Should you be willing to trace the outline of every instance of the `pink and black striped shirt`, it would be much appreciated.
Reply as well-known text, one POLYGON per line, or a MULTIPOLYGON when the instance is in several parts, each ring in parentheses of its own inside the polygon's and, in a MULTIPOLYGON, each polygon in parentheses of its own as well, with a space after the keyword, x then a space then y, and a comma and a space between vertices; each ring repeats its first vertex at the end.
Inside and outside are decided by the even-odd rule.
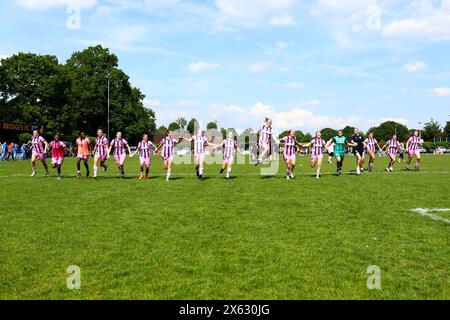
POLYGON ((204 154, 205 152, 205 145, 207 141, 207 138, 203 136, 197 136, 197 135, 193 137, 194 145, 194 153, 195 155, 204 154))
POLYGON ((100 137, 97 137, 96 140, 96 155, 100 156, 102 157, 107 155, 108 141, 108 139, 104 136, 100 137))
POLYGON ((376 139, 372 138, 368 138, 367 141, 367 145, 368 151, 375 152, 376 150, 376 146, 378 143, 378 141, 376 139))
POLYGON ((223 154, 224 158, 228 159, 234 157, 235 152, 237 149, 237 144, 235 140, 234 139, 226 138, 228 139, 224 140, 223 145, 224 149, 223 150, 223 154))
POLYGON ((126 154, 126 152, 125 148, 128 144, 128 142, 124 139, 118 139, 116 138, 111 141, 111 146, 114 147, 114 152, 115 156, 120 156, 126 154))
POLYGON ((45 141, 45 140, 43 137, 39 136, 32 138, 32 150, 36 153, 44 153, 45 149, 44 145, 45 141))
POLYGON ((400 142, 392 139, 388 141, 388 153, 391 155, 396 155, 399 147, 400 147, 400 142))
POLYGON ((268 125, 263 125, 261 129, 260 130, 260 142, 264 144, 269 144, 271 139, 272 133, 272 127, 268 125))
POLYGON ((284 138, 283 137, 284 143, 284 155, 287 156, 292 156, 296 154, 296 138, 294 137, 288 136, 284 138))
POLYGON ((419 137, 414 136, 410 137, 408 141, 409 145, 409 151, 414 151, 414 152, 418 150, 421 141, 420 137, 419 137))
POLYGON ((311 141, 311 151, 313 156, 319 156, 323 155, 323 151, 326 144, 324 140, 322 139, 315 138, 315 139, 311 141))
POLYGON ((153 145, 153 143, 149 141, 145 141, 143 140, 138 144, 138 148, 139 152, 141 158, 145 158, 146 159, 150 158, 151 152, 151 148, 153 145))
POLYGON ((174 156, 174 147, 175 143, 173 138, 164 138, 161 143, 163 147, 162 156, 166 159, 174 156))

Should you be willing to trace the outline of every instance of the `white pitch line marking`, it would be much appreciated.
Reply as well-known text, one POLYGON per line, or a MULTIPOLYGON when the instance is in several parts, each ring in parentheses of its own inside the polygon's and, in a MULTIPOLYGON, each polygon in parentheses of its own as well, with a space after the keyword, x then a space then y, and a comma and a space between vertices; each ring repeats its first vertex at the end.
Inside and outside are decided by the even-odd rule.
POLYGON ((420 214, 420 215, 428 217, 436 221, 442 221, 448 223, 450 223, 450 219, 444 218, 437 215, 431 212, 450 212, 450 208, 436 208, 432 209, 426 208, 417 208, 415 209, 411 209, 412 212, 420 214))
MULTIPOLYGON (((450 174, 450 172, 427 172, 423 171, 419 172, 404 172, 400 171, 389 173, 383 171, 378 172, 373 172, 362 175, 367 177, 379 175, 389 176, 402 175, 412 175, 410 176, 419 175, 433 175, 437 174, 442 175, 446 175, 450 174)), ((30 174, 15 174, 17 175, 0 176, 0 179, 12 178, 23 177, 30 177, 30 174)), ((256 172, 254 173, 241 173, 237 172, 236 175, 237 177, 242 176, 257 176, 262 174, 256 172)), ((183 176, 195 176, 195 173, 174 173, 172 177, 183 176)), ((315 173, 302 173, 300 172, 295 175, 298 176, 315 176, 315 173)), ((323 172, 322 175, 325 176, 335 176, 335 172, 323 172)), ((99 175, 99 179, 103 176, 107 176, 111 177, 120 175, 116 174, 105 174, 103 175, 99 175)), ((344 175, 356 175, 354 171, 344 172, 344 175)), ((129 174, 128 177, 138 177, 140 174, 129 174)), ((69 178, 76 176, 70 174, 62 177, 69 178)), ((157 172, 156 176, 164 176, 164 173, 162 171, 158 174, 157 172)), ((38 173, 36 177, 44 177, 44 175, 38 173)), ((214 177, 214 172, 210 172, 209 175, 214 177)), ((279 176, 281 177, 280 173, 279 175, 273 175, 274 177, 279 176)), ((54 177, 54 175, 49 178, 54 177)))

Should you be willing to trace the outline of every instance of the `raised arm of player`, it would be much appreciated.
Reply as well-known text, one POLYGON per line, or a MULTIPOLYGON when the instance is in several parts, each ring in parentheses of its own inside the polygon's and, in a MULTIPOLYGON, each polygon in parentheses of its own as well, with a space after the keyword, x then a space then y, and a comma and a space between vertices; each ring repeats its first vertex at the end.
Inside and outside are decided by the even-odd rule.
POLYGON ((330 146, 334 143, 334 139, 332 138, 326 143, 325 148, 328 150, 330 146))
POLYGON ((97 150, 97 144, 96 142, 92 151, 92 154, 94 157, 97 150))
POLYGON ((130 159, 132 154, 130 146, 127 142, 127 146, 126 144, 128 152, 130 159))
POLYGON ((139 144, 138 147, 136 149, 134 153, 130 153, 130 158, 133 158, 140 150, 139 144))
POLYGON ((45 146, 44 150, 44 154, 46 154, 49 150, 49 144, 45 139, 43 142, 45 146))

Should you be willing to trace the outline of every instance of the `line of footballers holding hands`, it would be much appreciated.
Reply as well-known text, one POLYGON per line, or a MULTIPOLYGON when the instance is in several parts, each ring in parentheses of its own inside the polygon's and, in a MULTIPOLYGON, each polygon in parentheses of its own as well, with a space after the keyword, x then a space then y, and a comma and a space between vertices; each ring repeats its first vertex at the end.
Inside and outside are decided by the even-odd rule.
MULTIPOLYGON (((140 171, 139 180, 148 179, 151 162, 152 149, 154 154, 162 156, 166 173, 166 181, 170 180, 174 158, 174 147, 183 140, 193 143, 196 175, 199 179, 203 178, 204 167, 206 154, 206 146, 223 149, 223 158, 220 173, 223 174, 226 170, 226 179, 230 178, 236 153, 244 154, 239 150, 234 134, 231 130, 221 144, 215 144, 209 141, 201 129, 189 138, 174 138, 173 131, 168 131, 158 146, 149 140, 148 134, 144 134, 134 153, 128 143, 119 131, 113 140, 109 142, 103 130, 98 129, 94 149, 91 148, 91 143, 84 132, 80 132, 79 136, 76 141, 77 153, 77 178, 81 178, 81 165, 83 161, 87 178, 91 174, 88 162, 89 158, 92 154, 94 159, 93 172, 93 179, 97 178, 99 166, 105 173, 108 168, 107 162, 113 150, 114 160, 121 178, 125 177, 124 163, 128 154, 131 159, 139 153, 140 171)), ((283 158, 286 166, 285 179, 295 179, 294 173, 296 164, 296 158, 299 148, 311 148, 311 167, 316 169, 316 178, 320 179, 324 153, 328 153, 332 157, 336 158, 338 176, 342 175, 342 170, 347 148, 351 147, 356 159, 356 174, 359 175, 363 172, 366 159, 366 151, 369 156, 368 171, 372 171, 376 157, 376 152, 385 150, 389 157, 388 172, 392 172, 395 164, 397 155, 402 147, 395 134, 382 148, 371 132, 365 140, 358 129, 355 129, 354 134, 349 141, 340 129, 337 135, 328 141, 323 140, 320 131, 316 133, 315 137, 310 143, 298 143, 295 130, 290 130, 286 136, 279 139, 273 135, 272 120, 267 117, 258 133, 258 143, 260 152, 255 165, 259 165, 269 158, 272 139, 278 144, 284 144, 283 158)), ((52 168, 57 169, 58 179, 61 179, 61 169, 67 147, 56 134, 50 143, 40 136, 38 131, 34 131, 31 142, 32 148, 31 162, 32 166, 32 176, 36 176, 36 164, 39 160, 44 167, 47 176, 49 176, 49 170, 46 162, 45 155, 48 151, 52 152, 52 168)), ((414 157, 416 158, 415 170, 418 171, 421 159, 420 151, 421 141, 418 130, 408 139, 405 150, 408 154, 407 170, 410 170, 410 165, 414 157)))

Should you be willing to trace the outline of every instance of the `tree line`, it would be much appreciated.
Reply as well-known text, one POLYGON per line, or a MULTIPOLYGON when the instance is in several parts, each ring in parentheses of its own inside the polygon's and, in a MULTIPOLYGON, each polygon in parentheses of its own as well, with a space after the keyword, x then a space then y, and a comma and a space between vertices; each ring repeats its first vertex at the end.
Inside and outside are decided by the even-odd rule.
MULTIPOLYGON (((416 128, 409 128, 403 124, 393 121, 386 121, 375 127, 370 128, 365 134, 372 132, 379 142, 385 142, 392 138, 395 133, 400 141, 406 141, 412 135, 416 128)), ((432 119, 425 123, 423 128, 420 129, 422 138, 424 141, 440 143, 443 145, 450 145, 450 121, 447 121, 446 126, 441 126, 439 122, 432 119)), ((199 128, 199 122, 194 118, 189 121, 182 117, 166 126, 159 127, 156 131, 158 135, 164 135, 167 130, 175 131, 179 129, 186 130, 192 134, 199 128)), ((297 130, 296 135, 297 140, 302 143, 310 142, 314 138, 314 134, 297 130)), ((320 132, 324 140, 328 140, 337 135, 339 129, 329 128, 323 128, 320 132)), ((218 127, 218 122, 209 122, 205 129, 217 129, 225 137, 228 129, 218 127)), ((351 126, 346 126, 343 130, 345 136, 349 138, 354 134, 355 127, 351 126)), ((248 136, 255 133, 254 129, 249 128, 239 135, 248 136)), ((286 136, 289 131, 284 131, 279 136, 286 136)))
POLYGON ((43 128, 43 135, 51 135, 55 133, 62 135, 64 140, 73 141, 80 130, 92 135, 99 128, 107 129, 107 109, 108 77, 110 84, 110 132, 123 131, 125 136, 133 143, 139 140, 143 132, 153 134, 155 130, 155 113, 151 110, 145 108, 143 104, 144 96, 139 89, 132 86, 127 75, 118 66, 118 57, 99 45, 75 53, 63 64, 59 63, 57 57, 52 55, 39 55, 31 53, 19 53, 1 61, 0 70, 0 119, 6 121, 23 122, 43 128))

